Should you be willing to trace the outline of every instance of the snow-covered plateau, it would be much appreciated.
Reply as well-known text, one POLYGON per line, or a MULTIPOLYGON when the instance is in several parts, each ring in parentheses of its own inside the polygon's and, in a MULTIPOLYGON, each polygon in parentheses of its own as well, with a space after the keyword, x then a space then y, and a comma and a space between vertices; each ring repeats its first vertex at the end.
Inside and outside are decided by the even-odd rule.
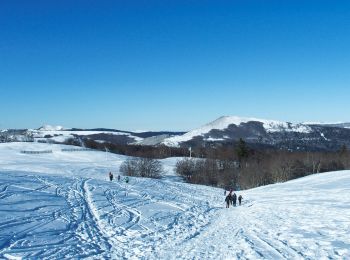
POLYGON ((84 130, 79 131, 75 130, 65 130, 63 127, 59 126, 45 126, 36 130, 34 129, 30 129, 29 131, 33 136, 36 140, 45 140, 50 139, 51 141, 60 142, 64 142, 69 139, 72 138, 77 135, 80 136, 96 135, 101 134, 120 136, 124 136, 131 137, 137 141, 142 141, 143 139, 144 138, 139 138, 135 136, 132 136, 130 133, 114 131, 98 131, 88 130, 90 131, 84 130))
POLYGON ((243 205, 226 209, 224 203, 224 193, 222 189, 183 183, 173 172, 174 166, 178 158, 171 158, 162 160, 166 173, 162 179, 131 178, 129 184, 119 180, 107 181, 108 172, 112 171, 116 178, 120 164, 127 158, 124 156, 95 151, 61 150, 70 146, 35 143, 1 143, 0 148, 0 259, 62 259, 66 258, 111 259, 350 259, 350 171, 330 172, 311 176, 288 182, 237 192, 243 196, 243 205), (53 151, 49 153, 35 154, 21 153, 21 151, 53 151))

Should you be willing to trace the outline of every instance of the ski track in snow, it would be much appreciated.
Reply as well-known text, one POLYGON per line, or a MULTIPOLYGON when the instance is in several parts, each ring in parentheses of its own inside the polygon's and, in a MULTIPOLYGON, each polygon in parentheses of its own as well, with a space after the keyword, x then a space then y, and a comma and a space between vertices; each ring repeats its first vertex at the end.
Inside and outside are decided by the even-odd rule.
POLYGON ((62 179, 55 177, 47 177, 21 176, 14 172, 1 173, 1 182, 5 182, 6 177, 16 176, 15 181, 8 185, 0 185, 2 204, 0 212, 4 213, 5 200, 13 195, 12 189, 16 189, 16 200, 15 209, 8 209, 17 215, 16 217, 6 216, 9 220, 0 223, 0 235, 1 246, 0 255, 11 254, 38 258, 85 257, 94 256, 112 258, 119 258, 141 257, 145 254, 152 255, 162 243, 168 243, 171 236, 177 231, 182 231, 185 237, 200 230, 202 222, 198 222, 194 217, 195 212, 204 213, 202 207, 192 207, 188 204, 189 198, 184 197, 183 201, 177 200, 175 204, 171 199, 175 197, 181 197, 182 190, 174 185, 174 189, 166 187, 173 197, 169 197, 164 190, 164 185, 160 180, 144 185, 143 181, 135 180, 135 184, 111 183, 82 178, 62 179), (41 239, 41 235, 48 237, 55 236, 60 240, 53 243, 41 239), (139 189, 137 183, 146 188, 151 188, 156 191, 153 195, 139 189), (185 227, 179 220, 183 218, 190 221, 185 227), (143 208, 146 213, 147 208, 153 210, 153 214, 143 214, 143 208), (28 212, 28 215, 18 217, 17 213, 28 212), (152 251, 146 252, 144 246, 152 251), (26 210, 18 210, 24 208, 29 204, 26 210), (64 226, 60 230, 56 226, 64 226), (39 239, 43 244, 38 245, 39 239), (16 230, 15 235, 11 230, 16 230), (161 209, 155 211, 155 207, 161 209), (157 197, 158 193, 163 195, 157 197), (188 226, 192 230, 187 230, 188 226))
POLYGON ((106 180, 108 171, 118 166, 115 162, 121 162, 123 157, 112 154, 113 160, 105 160, 105 153, 89 152, 32 156, 24 156, 17 152, 16 144, 0 147, 0 253, 0 259, 62 259, 66 258, 109 259, 350 259, 350 171, 327 173, 316 176, 312 176, 282 184, 272 185, 242 192, 244 198, 242 206, 226 209, 223 202, 224 197, 221 189, 175 182, 168 178, 157 180, 137 178, 130 178, 130 183, 106 180))

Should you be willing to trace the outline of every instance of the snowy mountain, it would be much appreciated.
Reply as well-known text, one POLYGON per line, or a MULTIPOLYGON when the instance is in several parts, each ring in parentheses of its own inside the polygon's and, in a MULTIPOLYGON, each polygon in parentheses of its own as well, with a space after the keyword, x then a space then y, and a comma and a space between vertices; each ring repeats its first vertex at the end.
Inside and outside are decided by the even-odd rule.
POLYGON ((312 129, 309 126, 301 124, 295 124, 277 121, 275 120, 268 120, 253 118, 246 118, 234 116, 223 116, 214 121, 207 124, 197 129, 191 131, 181 136, 172 137, 167 139, 162 142, 167 145, 173 145, 177 146, 179 143, 188 141, 198 136, 205 136, 209 135, 206 139, 219 140, 223 140, 228 138, 226 137, 220 138, 210 137, 210 132, 214 130, 219 130, 223 131, 227 129, 232 125, 239 126, 246 124, 250 122, 257 122, 261 124, 264 129, 267 133, 282 132, 311 133, 312 129))
POLYGON ((176 147, 183 146, 202 147, 208 144, 215 145, 220 145, 231 144, 242 138, 253 146, 258 147, 272 147, 280 149, 297 150, 336 150, 344 144, 350 147, 350 129, 343 126, 335 125, 330 125, 304 124, 300 123, 296 124, 288 122, 283 122, 272 120, 268 120, 253 118, 243 118, 235 116, 225 116, 194 130, 190 131, 184 135, 171 137, 164 140, 163 144, 176 147))
POLYGON ((64 130, 64 127, 60 126, 53 126, 49 125, 45 125, 41 127, 37 130, 44 131, 60 131, 64 130))
POLYGON ((254 189, 236 192, 243 195, 243 204, 237 207, 226 209, 224 205, 224 193, 222 189, 183 183, 174 177, 173 169, 176 162, 174 158, 161 160, 167 172, 163 179, 157 180, 142 178, 131 178, 129 183, 107 180, 108 172, 112 171, 117 177, 120 164, 128 157, 96 151, 75 151, 67 152, 69 146, 37 143, 1 143, 0 151, 0 259, 78 259, 82 258, 95 259, 350 259, 350 185, 350 171, 333 172, 314 175, 281 184, 275 184, 254 189), (49 151, 53 152, 38 154, 24 154, 20 151, 49 151))
POLYGON ((350 128, 350 123, 346 122, 340 122, 336 123, 306 123, 309 125, 316 125, 328 127, 332 127, 345 128, 350 128))
POLYGON ((64 142, 69 139, 77 139, 79 140, 84 138, 88 138, 96 140, 104 140, 108 141, 109 140, 118 139, 122 143, 141 141, 143 139, 133 135, 129 132, 107 129, 100 129, 96 130, 94 129, 90 130, 80 129, 66 129, 58 127, 43 127, 36 130, 29 130, 33 136, 35 140, 47 141, 64 142))
POLYGON ((93 129, 76 129, 78 128, 67 129, 61 126, 51 126, 47 125, 36 129, 28 129, 28 135, 32 137, 34 141, 63 143, 69 139, 74 139, 80 142, 85 139, 89 139, 94 140, 100 142, 107 142, 117 144, 121 144, 125 145, 130 144, 153 145, 158 144, 166 138, 171 136, 183 134, 182 132, 168 132, 164 131, 160 132, 136 132, 124 131, 112 129, 99 128, 93 129))
POLYGON ((350 123, 334 123, 330 124, 322 123, 294 123, 260 119, 254 118, 248 118, 233 116, 223 116, 201 127, 188 132, 174 132, 168 131, 150 132, 135 132, 101 128, 89 129, 76 129, 78 128, 67 129, 61 126, 44 126, 38 129, 18 130, 4 130, 0 132, 0 142, 23 141, 32 141, 62 143, 72 140, 77 144, 82 144, 87 140, 93 140, 100 143, 108 143, 120 145, 140 145, 155 146, 164 145, 172 147, 198 147, 232 145, 242 138, 253 148, 262 149, 268 148, 283 149, 294 151, 298 150, 319 151, 335 151, 340 149, 344 145, 350 148, 350 123))
POLYGON ((28 142, 33 141, 33 137, 29 131, 25 129, 8 129, 4 130, 1 130, 0 133, 0 143, 7 142, 28 142))

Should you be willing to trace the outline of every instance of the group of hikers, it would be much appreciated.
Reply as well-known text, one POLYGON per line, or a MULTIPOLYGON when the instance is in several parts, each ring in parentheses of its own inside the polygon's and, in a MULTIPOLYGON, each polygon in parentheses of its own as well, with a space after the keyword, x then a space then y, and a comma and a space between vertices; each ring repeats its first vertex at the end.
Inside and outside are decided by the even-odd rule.
MULTIPOLYGON (((226 208, 229 208, 230 206, 231 205, 235 207, 237 204, 237 200, 238 198, 238 202, 240 206, 241 205, 243 197, 240 195, 237 197, 236 192, 235 194, 231 188, 227 196, 226 194, 227 192, 225 189, 224 195, 226 196, 225 199, 226 204, 226 208)), ((110 181, 113 181, 114 176, 111 171, 110 173, 109 171, 109 177, 110 181)), ((124 180, 126 184, 127 183, 129 182, 129 179, 127 175, 124 180)), ((119 174, 118 177, 118 183, 121 179, 121 177, 119 174)))
MULTIPOLYGON (((236 193, 234 193, 232 189, 231 189, 228 194, 227 197, 226 195, 227 191, 225 190, 224 194, 226 197, 225 200, 226 204, 226 208, 229 208, 230 205, 236 206, 237 202, 237 197, 236 193)), ((238 199, 239 204, 240 206, 243 198, 242 195, 240 195, 239 194, 238 199)))
MULTIPOLYGON (((111 171, 110 173, 109 171, 109 177, 110 181, 113 181, 114 176, 111 171)), ((127 184, 129 182, 129 178, 127 175, 124 180, 127 184)), ((118 183, 121 179, 121 177, 119 174, 118 177, 118 183)))
MULTIPOLYGON (((130 177, 126 176, 123 181, 125 181, 125 196, 128 196, 128 190, 127 186, 129 185, 127 185, 129 182, 129 178, 130 177)), ((113 181, 114 176, 112 172, 109 172, 108 177, 109 175, 109 180, 112 181, 113 181)), ((121 181, 121 177, 119 174, 117 178, 118 180, 119 183, 121 181)))

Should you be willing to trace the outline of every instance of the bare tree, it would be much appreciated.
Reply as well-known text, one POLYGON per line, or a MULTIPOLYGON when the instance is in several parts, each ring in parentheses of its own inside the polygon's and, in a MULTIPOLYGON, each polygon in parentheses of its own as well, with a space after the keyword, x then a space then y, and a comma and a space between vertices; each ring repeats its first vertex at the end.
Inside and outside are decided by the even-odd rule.
POLYGON ((138 162, 138 172, 139 176, 143 177, 154 178, 160 178, 163 171, 163 168, 161 162, 158 160, 153 159, 149 158, 139 158, 137 164, 138 162))
POLYGON ((149 158, 130 158, 123 162, 120 167, 120 172, 128 176, 135 176, 153 178, 160 178, 163 171, 163 167, 160 161, 158 160, 153 159, 149 158))
POLYGON ((190 181, 193 175, 195 174, 196 168, 195 160, 193 159, 185 158, 176 162, 176 173, 184 177, 188 181, 190 181))
POLYGON ((129 158, 122 163, 120 167, 120 171, 123 175, 130 176, 138 176, 138 162, 136 158, 129 158))

